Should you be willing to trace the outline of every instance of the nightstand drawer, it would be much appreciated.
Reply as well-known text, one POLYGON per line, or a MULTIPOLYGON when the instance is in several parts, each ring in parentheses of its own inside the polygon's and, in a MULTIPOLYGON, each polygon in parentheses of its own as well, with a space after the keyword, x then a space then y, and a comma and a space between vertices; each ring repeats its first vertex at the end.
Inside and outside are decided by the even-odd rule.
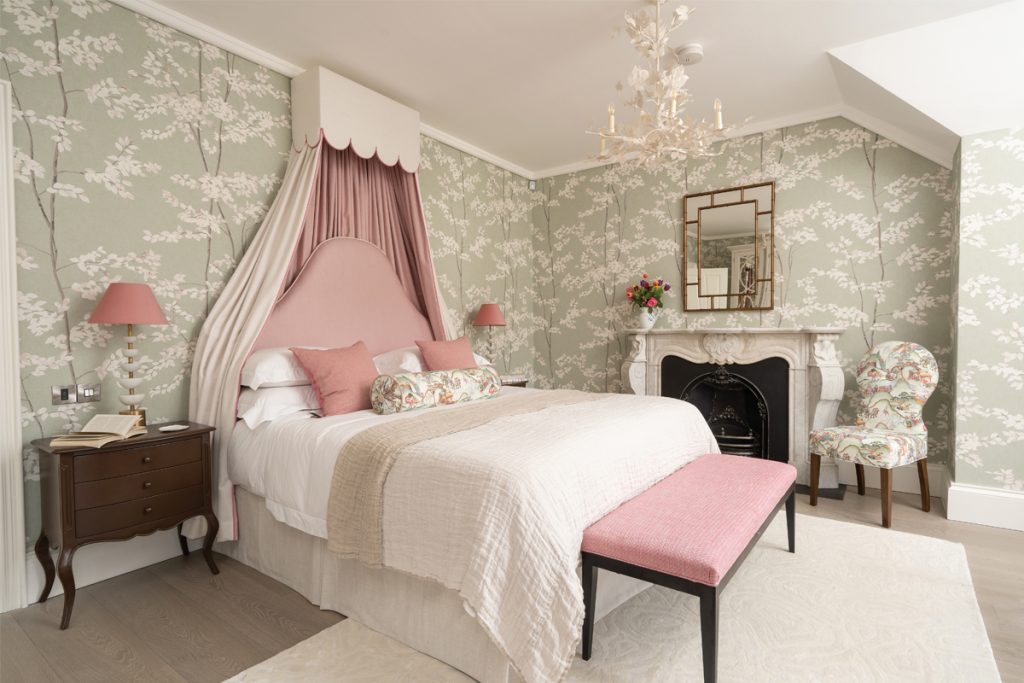
POLYGON ((144 524, 168 517, 178 516, 192 510, 201 511, 203 504, 203 486, 195 486, 189 488, 127 502, 76 511, 76 535, 80 538, 144 524))
POLYGON ((202 461, 198 461, 187 464, 133 475, 91 481, 75 485, 75 508, 81 510, 148 497, 202 484, 203 480, 202 461))
POLYGON ((102 451, 74 457, 74 473, 76 482, 90 481, 146 472, 202 460, 203 438, 195 438, 187 440, 106 452, 102 451))

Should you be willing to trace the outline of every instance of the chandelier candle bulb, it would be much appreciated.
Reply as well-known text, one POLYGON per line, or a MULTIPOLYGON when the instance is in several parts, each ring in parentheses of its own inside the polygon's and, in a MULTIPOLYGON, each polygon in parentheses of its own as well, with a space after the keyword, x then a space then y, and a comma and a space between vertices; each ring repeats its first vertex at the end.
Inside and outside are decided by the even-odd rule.
POLYGON ((722 107, 721 100, 716 98, 714 102, 715 120, 715 129, 721 131, 725 127, 723 126, 722 107))
POLYGON ((613 105, 609 105, 608 109, 609 121, 608 125, 610 134, 615 134, 615 110, 613 105))

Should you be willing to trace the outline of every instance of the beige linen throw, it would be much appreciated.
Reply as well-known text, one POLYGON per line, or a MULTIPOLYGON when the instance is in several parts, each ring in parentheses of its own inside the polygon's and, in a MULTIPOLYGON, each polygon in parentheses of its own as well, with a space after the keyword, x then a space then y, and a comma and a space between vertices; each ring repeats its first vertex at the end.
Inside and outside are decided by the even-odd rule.
POLYGON ((500 401, 486 400, 451 408, 426 410, 420 415, 375 426, 358 433, 343 446, 336 463, 328 501, 327 524, 328 549, 343 556, 356 559, 370 566, 383 566, 383 535, 384 487, 389 474, 397 459, 406 448, 424 441, 476 428, 500 418, 540 411, 553 406, 581 403, 605 398, 609 395, 567 390, 520 393, 500 401))

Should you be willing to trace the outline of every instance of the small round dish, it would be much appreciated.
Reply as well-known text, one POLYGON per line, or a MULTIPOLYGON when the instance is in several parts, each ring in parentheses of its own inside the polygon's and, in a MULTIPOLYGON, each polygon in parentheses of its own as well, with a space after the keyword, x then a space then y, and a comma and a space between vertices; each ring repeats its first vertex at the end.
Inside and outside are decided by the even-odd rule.
POLYGON ((190 427, 186 424, 170 424, 158 427, 158 431, 163 432, 174 432, 186 430, 190 427))

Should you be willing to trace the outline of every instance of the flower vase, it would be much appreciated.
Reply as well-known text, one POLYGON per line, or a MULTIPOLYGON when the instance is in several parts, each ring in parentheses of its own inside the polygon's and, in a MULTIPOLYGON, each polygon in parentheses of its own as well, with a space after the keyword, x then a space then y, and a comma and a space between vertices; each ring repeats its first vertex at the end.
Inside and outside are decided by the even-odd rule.
POLYGON ((659 309, 655 308, 638 308, 635 312, 635 328, 644 331, 652 329, 655 323, 659 309))

